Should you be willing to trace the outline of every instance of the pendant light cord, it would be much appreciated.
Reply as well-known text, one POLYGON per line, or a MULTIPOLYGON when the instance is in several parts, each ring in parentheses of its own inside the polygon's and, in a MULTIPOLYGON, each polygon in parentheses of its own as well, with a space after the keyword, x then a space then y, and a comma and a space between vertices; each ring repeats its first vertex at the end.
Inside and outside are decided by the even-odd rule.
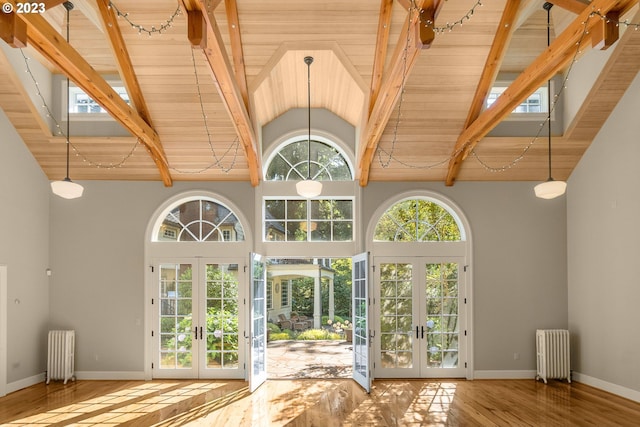
MULTIPOLYGON (((68 75, 66 80, 67 98, 67 104, 66 102, 67 110, 66 139, 66 176, 65 180, 70 180, 69 176, 69 172, 70 166, 69 167, 70 149, 70 107, 70 80, 68 75)), ((70 11, 74 8, 73 3, 67 1, 63 3, 65 8, 66 8, 67 12, 66 33, 67 43, 69 43, 70 37, 70 11)))
MULTIPOLYGON (((548 131, 548 180, 552 180, 552 168, 551 163, 552 159, 551 150, 551 79, 549 79, 547 83, 547 97, 548 115, 547 119, 548 131)), ((553 4, 548 2, 544 3, 544 7, 547 11, 547 47, 551 46, 550 45, 550 11, 553 4)))
POLYGON ((307 179, 311 179, 310 171, 311 167, 311 134, 311 91, 310 84, 311 86, 310 77, 310 66, 313 61, 313 57, 308 56, 303 59, 307 65, 308 69, 308 174, 307 179))

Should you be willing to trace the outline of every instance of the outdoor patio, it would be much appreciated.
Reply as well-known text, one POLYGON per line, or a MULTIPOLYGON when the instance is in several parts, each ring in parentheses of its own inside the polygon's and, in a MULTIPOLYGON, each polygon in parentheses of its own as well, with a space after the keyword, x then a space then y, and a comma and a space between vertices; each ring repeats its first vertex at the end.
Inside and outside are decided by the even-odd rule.
POLYGON ((269 342, 267 348, 267 357, 268 361, 267 372, 269 379, 332 378, 350 378, 352 374, 352 343, 343 341, 307 341, 282 340, 269 342))

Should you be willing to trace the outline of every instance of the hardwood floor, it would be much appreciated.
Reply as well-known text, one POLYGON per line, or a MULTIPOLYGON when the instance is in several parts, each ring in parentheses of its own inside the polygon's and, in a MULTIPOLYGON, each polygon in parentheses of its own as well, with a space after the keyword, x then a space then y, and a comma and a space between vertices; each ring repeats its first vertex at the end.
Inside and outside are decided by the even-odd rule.
POLYGON ((367 395, 351 380, 270 380, 251 395, 244 381, 78 381, 65 385, 61 383, 39 384, 0 398, 0 426, 7 426, 185 426, 477 426, 636 426, 640 424, 640 403, 633 402, 578 383, 551 382, 547 385, 533 380, 441 380, 375 380, 371 394, 367 395))

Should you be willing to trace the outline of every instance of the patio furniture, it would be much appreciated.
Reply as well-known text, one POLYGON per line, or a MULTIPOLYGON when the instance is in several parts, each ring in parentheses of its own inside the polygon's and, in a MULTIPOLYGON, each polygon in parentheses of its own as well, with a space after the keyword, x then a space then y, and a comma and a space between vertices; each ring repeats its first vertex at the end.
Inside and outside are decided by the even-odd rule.
POLYGON ((300 322, 304 322, 307 326, 303 329, 312 328, 313 326, 313 319, 311 319, 304 315, 300 315, 299 316, 297 312, 292 312, 291 315, 291 319, 296 319, 296 321, 300 322))
POLYGON ((298 330, 303 330, 307 328, 307 322, 298 320, 297 317, 288 319, 286 317, 284 314, 278 314, 278 323, 281 329, 298 330))

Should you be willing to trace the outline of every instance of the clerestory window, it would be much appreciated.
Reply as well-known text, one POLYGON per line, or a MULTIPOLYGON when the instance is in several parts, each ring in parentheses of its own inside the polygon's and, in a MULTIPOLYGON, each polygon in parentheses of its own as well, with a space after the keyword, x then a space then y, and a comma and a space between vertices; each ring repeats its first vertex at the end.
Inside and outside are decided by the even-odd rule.
POLYGON ((264 241, 353 241, 353 199, 345 199, 301 200, 297 199, 265 199, 264 204, 265 217, 264 222, 264 241))
MULTIPOLYGON (((265 181, 295 181, 307 179, 309 168, 308 143, 305 139, 290 143, 281 148, 271 159, 266 169, 265 181)), ((334 146, 324 142, 311 140, 310 177, 315 180, 326 181, 353 181, 353 174, 344 154, 334 146)))

